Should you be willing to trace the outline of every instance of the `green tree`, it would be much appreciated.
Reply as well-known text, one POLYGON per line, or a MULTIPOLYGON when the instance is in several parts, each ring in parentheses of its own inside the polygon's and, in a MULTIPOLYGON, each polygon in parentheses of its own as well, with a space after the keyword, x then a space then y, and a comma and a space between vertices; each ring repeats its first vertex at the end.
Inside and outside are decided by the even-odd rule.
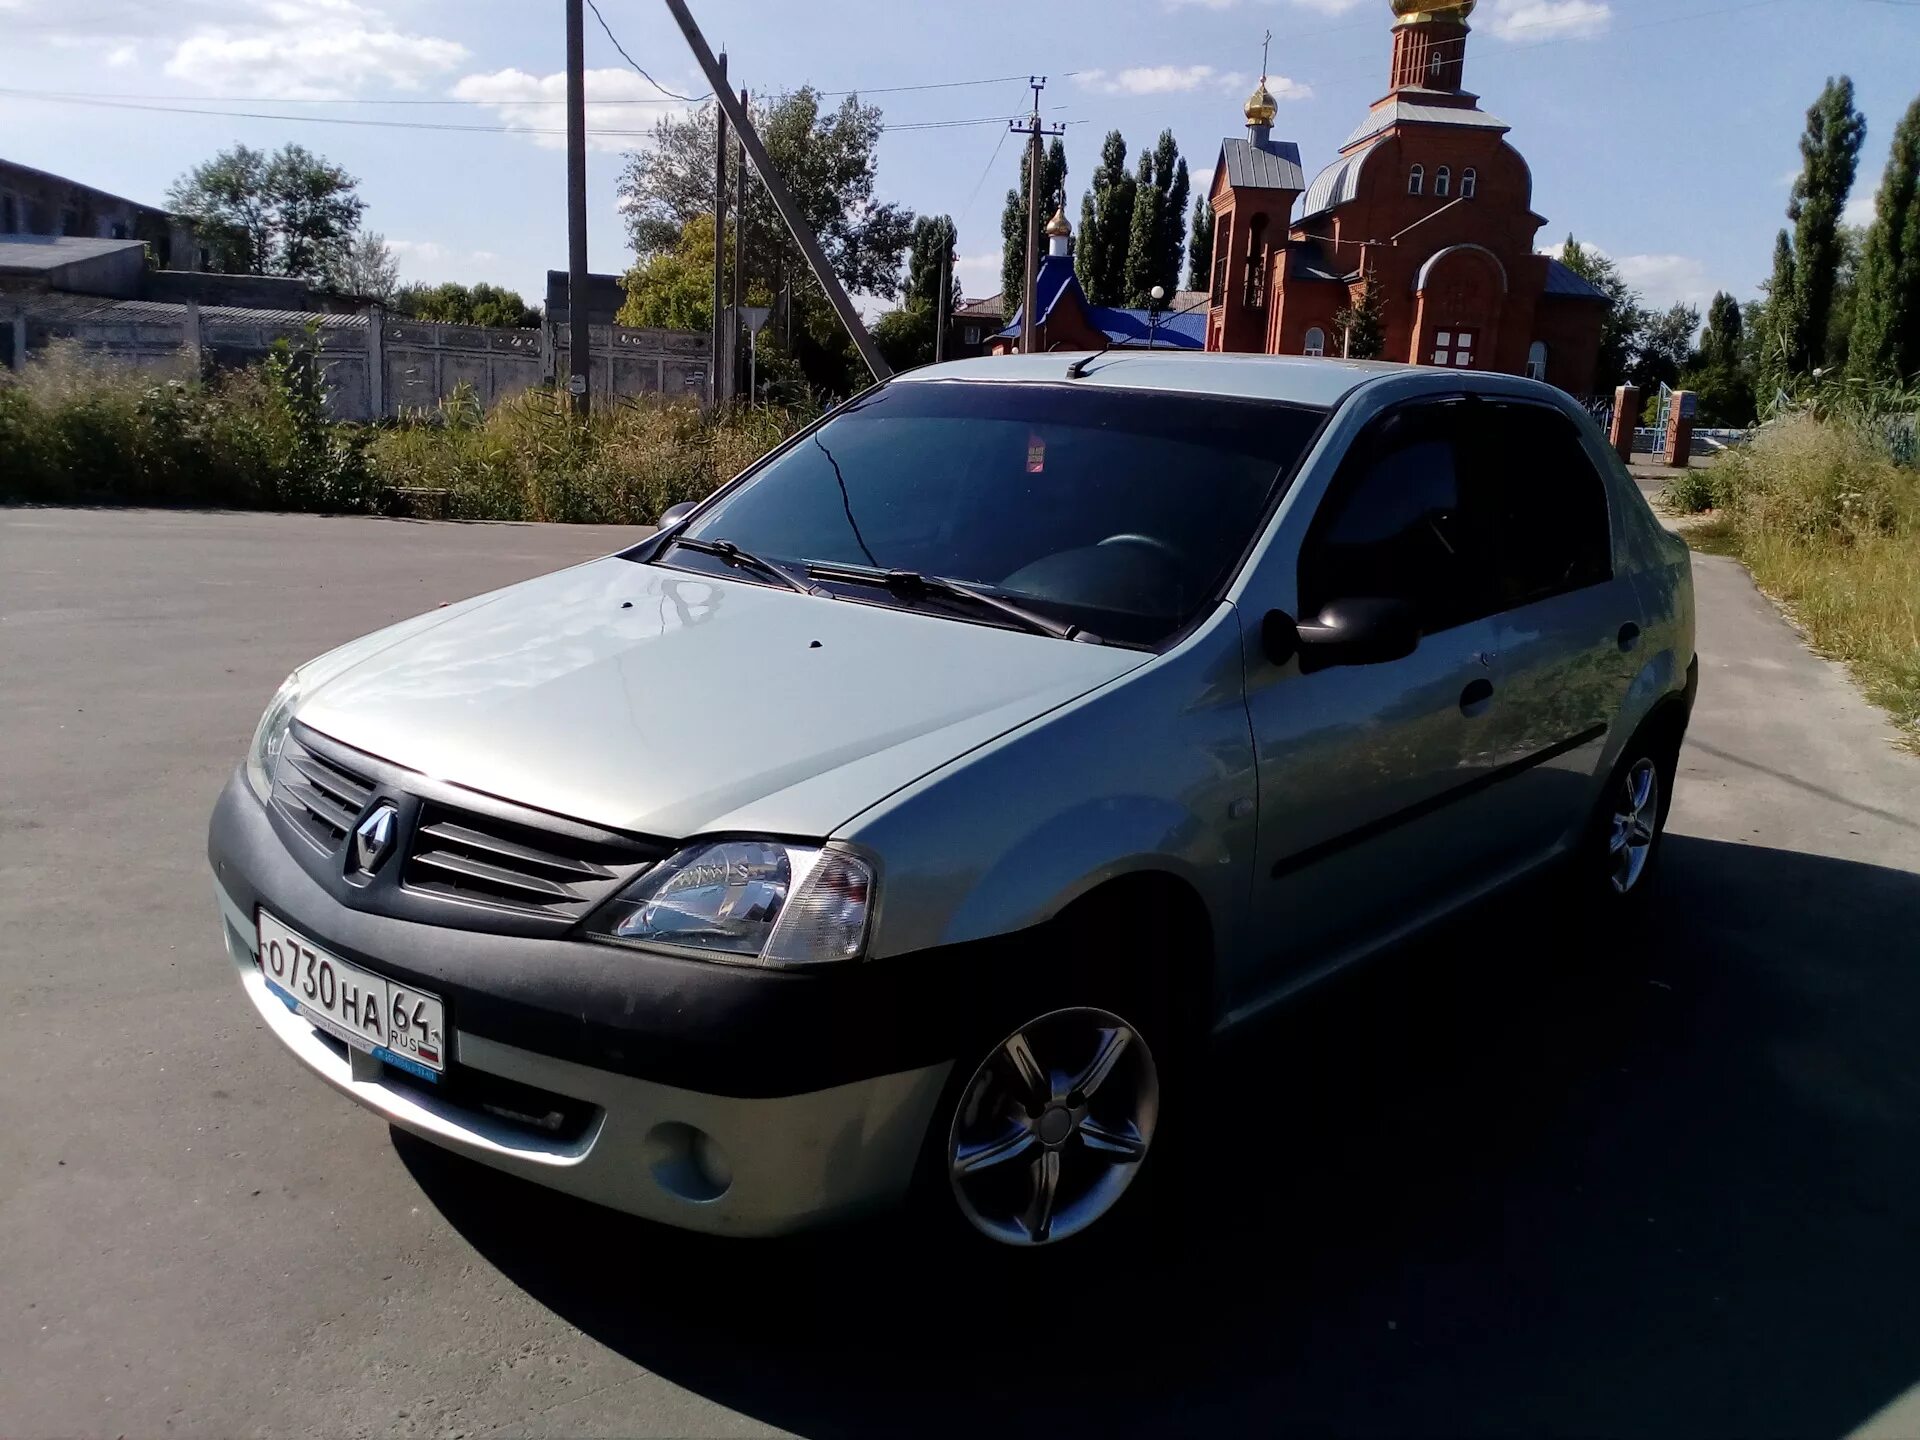
POLYGON ((455 281, 431 286, 417 283, 399 288, 392 296, 391 307, 397 315, 428 321, 500 328, 533 328, 541 325, 540 311, 525 304, 518 292, 482 282, 469 287, 455 281))
POLYGON ((1710 303, 1706 327, 1700 342, 1700 359, 1702 364, 1741 367, 1744 363, 1744 326, 1741 306, 1732 295, 1718 291, 1710 303))
POLYGON ((1659 314, 1646 313, 1627 378, 1646 395, 1655 392, 1660 384, 1677 387, 1683 370, 1693 358, 1695 338, 1700 328, 1700 314, 1697 308, 1683 304, 1675 304, 1659 314))
MULTIPOLYGON (((1027 198, 1031 148, 1023 144, 1018 185, 1008 191, 1002 217, 1003 254, 1002 287, 1004 309, 1009 319, 1022 303, 1028 233, 1027 198)), ((1067 169, 1063 142, 1056 137, 1042 159, 1039 180, 1040 222, 1043 226, 1057 204, 1063 203, 1067 169)), ((1043 235, 1037 259, 1044 260, 1045 252, 1043 235)))
POLYGON ((1158 284, 1170 295, 1178 288, 1182 242, 1181 227, 1184 220, 1188 185, 1186 171, 1171 130, 1163 130, 1153 150, 1141 155, 1135 179, 1136 190, 1124 274, 1125 304, 1141 308, 1149 304, 1151 289, 1158 284))
POLYGON ((884 358, 896 371, 930 363, 933 357, 935 335, 933 307, 928 303, 904 305, 883 313, 873 327, 873 337, 884 358))
POLYGON ((1826 364, 1831 315, 1843 257, 1840 235, 1841 218, 1851 191, 1866 130, 1865 122, 1854 104, 1854 88, 1848 76, 1829 80, 1808 114, 1800 145, 1804 165, 1789 197, 1788 218, 1794 223, 1793 251, 1796 273, 1791 311, 1780 319, 1786 338, 1788 371, 1799 374, 1826 364))
POLYGON ((238 144, 179 177, 168 190, 168 207, 190 222, 211 255, 213 269, 226 273, 269 274, 324 281, 350 246, 366 207, 357 194, 357 181, 343 169, 292 143, 271 154, 238 144))
POLYGON ((1334 324, 1342 338, 1342 353, 1347 359, 1379 359, 1385 350, 1384 298, 1375 269, 1365 270, 1357 292, 1350 292, 1350 305, 1334 314, 1334 324))
POLYGON ((1136 184, 1126 167, 1127 146, 1119 130, 1112 130, 1105 137, 1100 163, 1093 172, 1092 185, 1083 198, 1080 228, 1076 239, 1075 270, 1090 303, 1107 307, 1125 304, 1125 261, 1135 199, 1136 184))
MULTIPOLYGON (((920 216, 914 223, 907 262, 906 298, 909 304, 919 304, 931 309, 938 301, 943 258, 953 255, 957 242, 957 229, 951 216, 920 216)), ((959 286, 949 267, 947 308, 949 312, 960 299, 959 286)))
MULTIPOLYGON (((899 295, 901 257, 908 244, 914 216, 909 209, 877 199, 877 145, 883 127, 881 110, 850 94, 832 111, 823 110, 816 90, 806 86, 790 93, 752 99, 751 109, 757 131, 802 217, 818 238, 836 276, 851 291, 892 299, 899 295)), ((687 222, 713 213, 715 108, 711 101, 691 113, 659 120, 646 149, 627 153, 617 187, 632 246, 641 259, 683 247, 687 222)), ((747 188, 743 244, 748 283, 762 283, 770 293, 811 288, 810 271, 763 187, 753 178, 747 188)), ((725 164, 730 207, 741 150, 730 144, 725 164)))
POLYGON ((1594 385, 1600 393, 1609 394, 1625 380, 1639 349, 1641 336, 1648 319, 1637 294, 1629 286, 1610 257, 1597 250, 1583 246, 1570 234, 1560 257, 1562 263, 1594 285, 1607 299, 1594 385))
POLYGON ((1757 381, 1772 390, 1778 388, 1791 372, 1794 337, 1799 332, 1797 266, 1791 234, 1783 229, 1777 234, 1771 275, 1765 287, 1766 294, 1745 326, 1751 353, 1750 368, 1757 381))
MULTIPOLYGON (((1173 181, 1169 189, 1166 205, 1160 217, 1163 283, 1170 297, 1179 289, 1184 257, 1184 225, 1190 190, 1190 178, 1187 163, 1183 157, 1176 157, 1173 181)), ((1171 140, 1171 132, 1164 138, 1171 140)))
POLYGON ((388 303, 398 291, 398 261, 380 233, 361 231, 352 236, 324 278, 329 289, 388 303))
POLYGON ((1864 378, 1905 377, 1920 374, 1920 99, 1914 101, 1897 127, 1862 254, 1849 364, 1853 373, 1864 378))
POLYGON ((1208 290, 1211 286, 1211 271, 1213 255, 1215 217, 1209 197, 1203 194, 1195 199, 1188 245, 1188 265, 1187 288, 1191 290, 1208 290))

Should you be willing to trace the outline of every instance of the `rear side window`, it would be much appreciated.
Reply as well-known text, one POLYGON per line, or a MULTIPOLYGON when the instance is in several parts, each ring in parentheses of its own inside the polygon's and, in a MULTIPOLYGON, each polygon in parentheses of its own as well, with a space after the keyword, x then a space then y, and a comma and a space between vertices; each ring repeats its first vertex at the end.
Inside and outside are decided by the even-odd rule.
POLYGON ((1299 560, 1299 609, 1308 616, 1337 599, 1394 598, 1414 606, 1426 635, 1605 580, 1611 577, 1611 539, 1605 487, 1568 419, 1547 407, 1466 399, 1404 406, 1386 415, 1356 442, 1315 518, 1299 560))
POLYGON ((1545 406, 1517 403, 1478 403, 1466 407, 1475 414, 1463 434, 1462 468, 1489 536, 1492 563, 1488 572, 1491 609, 1508 609, 1608 580, 1612 574, 1612 541, 1605 483, 1588 457, 1575 426, 1567 417, 1545 406))

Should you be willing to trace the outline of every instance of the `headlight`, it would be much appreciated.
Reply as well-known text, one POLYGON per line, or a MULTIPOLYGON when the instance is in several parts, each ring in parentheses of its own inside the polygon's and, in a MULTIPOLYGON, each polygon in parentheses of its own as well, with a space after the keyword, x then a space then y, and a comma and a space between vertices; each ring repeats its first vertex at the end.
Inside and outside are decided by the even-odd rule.
POLYGON ((715 960, 773 967, 796 966, 858 958, 865 946, 873 873, 864 862, 849 853, 756 840, 726 840, 694 844, 654 867, 590 920, 587 932, 601 939, 697 952, 715 960))
POLYGON ((291 725, 293 716, 303 692, 300 673, 296 671, 283 682, 264 712, 253 735, 246 764, 247 778, 257 796, 265 803, 269 798, 278 759, 291 725))

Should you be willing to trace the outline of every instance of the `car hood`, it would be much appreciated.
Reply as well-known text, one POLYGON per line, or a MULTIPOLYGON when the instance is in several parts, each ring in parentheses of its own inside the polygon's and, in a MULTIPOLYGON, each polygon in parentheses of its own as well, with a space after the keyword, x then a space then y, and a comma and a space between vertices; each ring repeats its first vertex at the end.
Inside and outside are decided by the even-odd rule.
POLYGON ((610 557, 509 588, 395 630, 400 638, 370 645, 342 669, 331 665, 297 711, 300 721, 341 742, 438 779, 608 827, 672 837, 723 830, 821 837, 885 795, 990 739, 1139 666, 1147 655, 851 601, 835 600, 610 557))

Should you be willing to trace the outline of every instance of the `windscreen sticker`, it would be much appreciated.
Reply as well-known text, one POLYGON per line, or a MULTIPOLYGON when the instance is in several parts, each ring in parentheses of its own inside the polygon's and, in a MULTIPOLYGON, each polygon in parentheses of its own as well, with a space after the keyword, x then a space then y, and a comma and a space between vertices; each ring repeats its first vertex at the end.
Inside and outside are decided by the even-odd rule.
POLYGON ((1036 475, 1043 473, 1045 466, 1045 441, 1039 433, 1030 433, 1027 444, 1027 452, 1026 473, 1036 475))

